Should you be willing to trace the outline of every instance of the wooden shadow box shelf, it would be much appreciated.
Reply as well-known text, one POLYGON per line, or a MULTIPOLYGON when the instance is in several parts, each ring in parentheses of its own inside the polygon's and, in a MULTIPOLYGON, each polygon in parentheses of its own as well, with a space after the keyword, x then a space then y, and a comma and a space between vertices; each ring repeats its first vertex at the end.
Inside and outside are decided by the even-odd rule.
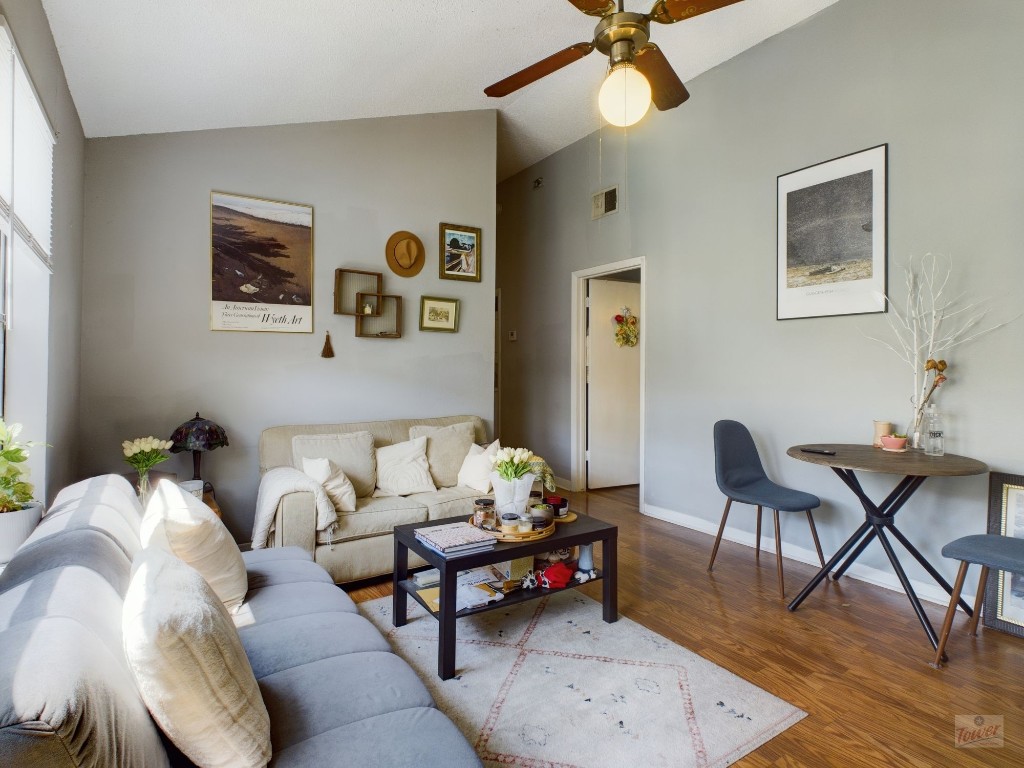
MULTIPOLYGON (((383 294, 383 273, 340 268, 335 270, 334 314, 358 316, 363 314, 363 306, 365 302, 359 300, 359 294, 371 297, 383 294)), ((380 315, 380 308, 376 301, 371 301, 372 315, 380 315)))
POLYGON ((392 339, 401 338, 402 332, 402 296, 374 293, 368 293, 358 292, 356 296, 356 304, 361 307, 368 303, 376 309, 376 314, 356 314, 355 329, 355 336, 363 338, 383 338, 392 339))

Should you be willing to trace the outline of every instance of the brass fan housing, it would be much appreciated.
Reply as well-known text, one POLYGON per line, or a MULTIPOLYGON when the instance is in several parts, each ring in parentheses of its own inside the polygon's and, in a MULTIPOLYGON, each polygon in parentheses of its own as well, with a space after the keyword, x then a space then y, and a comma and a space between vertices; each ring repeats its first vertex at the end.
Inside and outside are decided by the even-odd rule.
POLYGON ((624 61, 633 62, 634 53, 649 42, 649 20, 646 15, 628 12, 617 12, 604 17, 598 24, 595 30, 594 44, 598 51, 608 56, 612 66, 624 61))

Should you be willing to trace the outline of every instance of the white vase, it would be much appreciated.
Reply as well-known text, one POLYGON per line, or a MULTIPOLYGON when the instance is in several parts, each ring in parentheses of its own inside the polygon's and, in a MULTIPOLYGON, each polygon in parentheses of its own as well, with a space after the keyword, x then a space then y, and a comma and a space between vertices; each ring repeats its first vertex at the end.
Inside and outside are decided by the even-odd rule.
POLYGON ((33 501, 21 509, 8 512, 0 513, 0 565, 5 564, 10 561, 16 551, 32 532, 41 519, 42 513, 42 503, 33 501))
POLYGON ((533 484, 536 478, 533 474, 529 473, 513 481, 504 480, 497 472, 491 472, 491 480, 494 494, 496 514, 499 520, 502 514, 512 512, 519 514, 526 510, 533 484))

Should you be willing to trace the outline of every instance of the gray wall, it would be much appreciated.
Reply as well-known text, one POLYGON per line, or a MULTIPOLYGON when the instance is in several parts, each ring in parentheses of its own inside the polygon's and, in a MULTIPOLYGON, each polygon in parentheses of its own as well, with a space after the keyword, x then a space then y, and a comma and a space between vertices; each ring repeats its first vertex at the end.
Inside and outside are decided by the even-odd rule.
MULTIPOLYGON (((80 460, 81 474, 128 470, 119 453, 122 439, 153 434, 165 436, 197 410, 226 428, 231 445, 204 456, 204 478, 213 482, 228 525, 239 540, 249 540, 258 482, 257 440, 262 429, 275 425, 469 413, 492 419, 496 113, 484 111, 294 126, 225 130, 88 140, 86 152, 86 214, 80 460), (211 189, 314 206, 314 334, 209 331, 211 189), (385 272, 384 290, 404 297, 403 337, 399 340, 355 339, 354 318, 333 315, 334 270, 341 266, 385 272), (438 223, 445 221, 483 228, 482 283, 438 279, 438 223), (386 265, 383 248, 390 234, 402 229, 417 233, 427 249, 426 265, 415 278, 398 278, 386 265), (461 299, 460 328, 457 334, 419 332, 418 311, 421 294, 461 299), (330 331, 336 358, 320 358, 326 330, 330 331)), ((191 459, 179 456, 159 467, 191 478, 191 459)))
MULTIPOLYGON (((844 0, 688 83, 692 99, 671 113, 652 113, 627 134, 606 127, 499 185, 499 256, 504 328, 520 328, 520 342, 502 341, 502 432, 544 454, 559 476, 568 477, 570 456, 569 311, 571 271, 637 256, 646 256, 646 304, 641 321, 646 347, 645 502, 649 512, 675 517, 707 531, 720 519, 723 499, 714 482, 711 425, 722 417, 748 423, 771 475, 823 497, 818 517, 825 549, 833 552, 864 517, 858 503, 829 471, 785 457, 787 446, 810 441, 870 442, 873 418, 907 423, 913 372, 868 335, 888 335, 885 315, 775 321, 776 176, 880 143, 889 143, 889 291, 903 303, 903 266, 911 254, 942 252, 955 260, 955 290, 993 299, 994 315, 1006 319, 1018 312, 1024 276, 1024 155, 1020 150, 1020 127, 1024 122, 1023 54, 1024 4, 1010 0, 973 2, 969 14, 954 0, 844 0), (597 222, 589 221, 589 194, 618 181, 624 210, 597 222)), ((986 460, 993 470, 1024 472, 1019 436, 1024 423, 1017 406, 1024 369, 1024 320, 946 354, 952 368, 938 402, 947 415, 947 451, 986 460)), ((901 516, 902 529, 934 560, 945 541, 985 529, 986 477, 929 480, 901 516)), ((783 524, 783 541, 811 550, 805 521, 795 518, 783 524)), ((896 476, 865 476, 866 489, 875 497, 891 489, 896 476)), ((886 572, 890 568, 875 545, 858 561, 886 572)), ((741 510, 730 521, 742 533, 753 532, 753 514, 741 510)), ((913 579, 928 579, 915 562, 908 569, 913 579)))
MULTIPOLYGON (((75 479, 76 446, 79 405, 80 334, 82 255, 84 136, 45 15, 39 0, 3 0, 0 11, 11 27, 20 52, 57 137, 54 153, 52 254, 55 268, 51 283, 48 411, 47 440, 52 447, 46 449, 47 489, 36 488, 36 497, 51 499, 59 488, 75 479)), ((45 449, 35 447, 34 453, 45 449)))

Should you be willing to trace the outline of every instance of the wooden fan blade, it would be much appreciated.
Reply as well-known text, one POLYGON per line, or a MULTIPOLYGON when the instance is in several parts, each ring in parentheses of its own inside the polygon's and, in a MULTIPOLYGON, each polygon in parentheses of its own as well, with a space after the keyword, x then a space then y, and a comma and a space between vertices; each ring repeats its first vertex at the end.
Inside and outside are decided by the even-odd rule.
POLYGON ((647 16, 652 21, 664 24, 669 24, 688 19, 742 1, 740 0, 658 0, 647 16))
POLYGON ((603 17, 615 11, 616 5, 615 0, 569 0, 569 2, 579 10, 588 15, 603 17))
POLYGON ((652 100, 658 110, 663 111, 677 107, 689 98, 689 93, 659 48, 653 44, 648 44, 635 55, 635 65, 648 81, 652 91, 652 100))
POLYGON ((582 58, 591 52, 594 48, 593 43, 579 43, 562 50, 484 89, 485 94, 492 97, 502 97, 522 88, 582 58))

